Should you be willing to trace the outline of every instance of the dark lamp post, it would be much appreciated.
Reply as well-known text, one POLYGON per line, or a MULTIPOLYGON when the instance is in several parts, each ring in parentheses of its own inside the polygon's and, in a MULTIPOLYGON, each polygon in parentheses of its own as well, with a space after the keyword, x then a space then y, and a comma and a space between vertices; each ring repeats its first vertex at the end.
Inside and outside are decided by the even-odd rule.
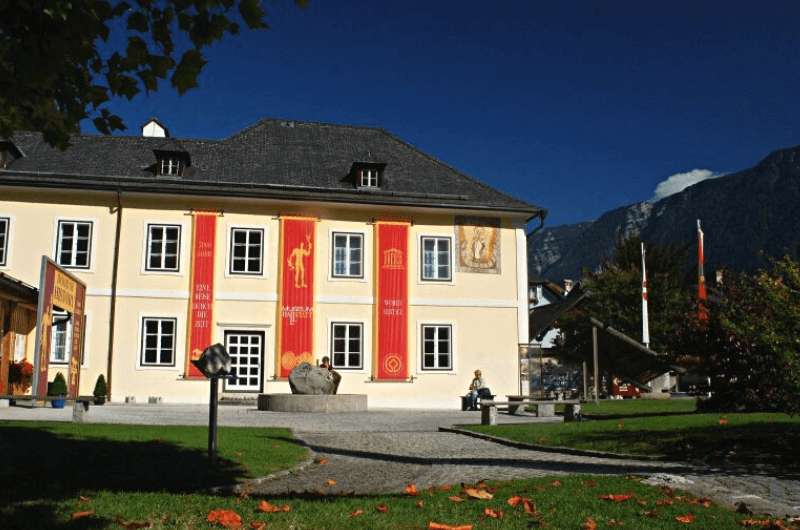
POLYGON ((230 372, 231 366, 231 360, 229 355, 222 344, 217 343, 205 349, 199 358, 190 362, 206 377, 210 380, 209 424, 208 441, 208 454, 209 460, 212 465, 216 464, 217 442, 218 380, 222 378, 235 378, 230 372))

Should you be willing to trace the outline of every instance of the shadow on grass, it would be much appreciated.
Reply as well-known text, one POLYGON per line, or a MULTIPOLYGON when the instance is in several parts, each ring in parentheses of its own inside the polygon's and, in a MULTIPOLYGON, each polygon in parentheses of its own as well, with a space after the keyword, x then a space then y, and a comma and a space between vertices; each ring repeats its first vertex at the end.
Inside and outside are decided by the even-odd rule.
POLYGON ((78 438, 51 432, 47 429, 0 425, 0 453, 4 462, 0 467, 0 511, 3 515, 2 528, 97 528, 109 523, 95 518, 59 523, 54 504, 63 499, 77 498, 81 491, 102 490, 117 492, 159 492, 186 493, 233 482, 246 477, 246 469, 236 462, 219 458, 216 467, 210 468, 205 450, 188 448, 164 441, 123 441, 104 438, 78 438))

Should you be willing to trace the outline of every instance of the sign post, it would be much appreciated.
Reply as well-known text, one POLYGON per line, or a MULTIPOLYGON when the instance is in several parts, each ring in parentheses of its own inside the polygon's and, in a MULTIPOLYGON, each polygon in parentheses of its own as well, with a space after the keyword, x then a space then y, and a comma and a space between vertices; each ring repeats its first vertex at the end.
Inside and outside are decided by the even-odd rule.
POLYGON ((42 256, 40 277, 36 332, 36 343, 32 395, 43 399, 47 395, 48 375, 54 307, 67 312, 72 324, 72 336, 67 387, 67 398, 74 399, 78 397, 79 390, 80 368, 83 345, 85 303, 86 287, 84 283, 45 256, 42 256))

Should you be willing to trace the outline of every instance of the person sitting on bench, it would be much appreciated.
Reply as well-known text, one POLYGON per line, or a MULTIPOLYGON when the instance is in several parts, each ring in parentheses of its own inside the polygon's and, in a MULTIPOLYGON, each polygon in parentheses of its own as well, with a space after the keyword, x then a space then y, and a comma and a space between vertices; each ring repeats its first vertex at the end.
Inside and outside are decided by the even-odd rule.
POLYGON ((477 401, 480 396, 482 398, 491 396, 491 392, 485 383, 480 370, 475 370, 474 375, 475 376, 469 387, 469 392, 467 396, 468 404, 470 410, 478 410, 477 405, 477 401))

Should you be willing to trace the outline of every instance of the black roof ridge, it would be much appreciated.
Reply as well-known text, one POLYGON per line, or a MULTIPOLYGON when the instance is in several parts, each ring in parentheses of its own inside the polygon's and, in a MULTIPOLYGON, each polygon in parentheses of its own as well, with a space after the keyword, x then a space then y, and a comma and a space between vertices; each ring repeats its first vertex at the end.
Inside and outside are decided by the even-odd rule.
POLYGON ((396 136, 384 128, 378 128, 376 129, 388 136, 391 139, 411 149, 431 161, 445 168, 466 179, 471 181, 485 189, 503 196, 508 199, 534 207, 540 212, 547 214, 547 209, 520 199, 489 185, 477 178, 467 174, 461 171, 432 155, 422 150, 413 144, 396 136))
POLYGON ((359 129, 379 131, 384 131, 384 129, 378 126, 362 125, 338 123, 330 122, 318 121, 300 120, 291 118, 271 117, 262 117, 251 124, 221 140, 223 141, 230 140, 247 132, 256 128, 264 123, 273 122, 292 122, 297 124, 344 128, 351 129, 359 129))
MULTIPOLYGON (((149 141, 206 142, 210 143, 223 144, 227 139, 200 138, 198 137, 185 137, 167 136, 163 137, 136 135, 130 135, 94 134, 79 132, 70 134, 70 138, 98 139, 103 140, 109 139, 114 140, 144 140, 149 141)), ((22 130, 15 130, 14 134, 22 133, 23 134, 42 136, 42 133, 38 131, 22 130)), ((13 142, 13 136, 9 139, 13 142)))

